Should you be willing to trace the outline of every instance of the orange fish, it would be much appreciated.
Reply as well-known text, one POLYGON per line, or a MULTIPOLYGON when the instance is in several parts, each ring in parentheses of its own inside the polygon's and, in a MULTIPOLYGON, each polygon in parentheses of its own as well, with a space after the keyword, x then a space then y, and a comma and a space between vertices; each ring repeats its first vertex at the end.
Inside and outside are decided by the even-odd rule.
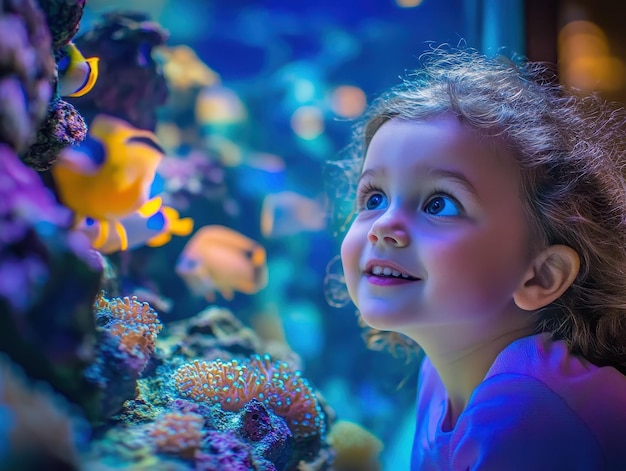
POLYGON ((88 93, 96 83, 98 75, 98 57, 94 57, 86 59, 74 44, 71 42, 61 49, 62 54, 61 58, 58 62, 59 88, 59 96, 80 97, 88 93))
POLYGON ((268 278, 265 249, 255 241, 234 230, 224 226, 216 225, 209 225, 199 229, 188 242, 178 260, 176 267, 176 273, 181 276, 194 294, 203 296, 210 302, 215 301, 215 292, 219 292, 226 300, 233 300, 234 291, 250 294, 258 292, 267 285, 268 278))
POLYGON ((93 248, 105 254, 132 249, 145 245, 153 247, 162 246, 171 240, 172 235, 183 236, 189 235, 193 228, 193 220, 189 218, 180 218, 177 210, 167 206, 162 206, 154 215, 146 216, 138 211, 118 221, 100 221, 89 218, 85 218, 78 224, 77 229, 85 233, 91 242, 93 248))
POLYGON ((99 114, 92 121, 88 136, 80 145, 64 149, 60 154, 59 159, 51 169, 52 175, 62 203, 76 213, 77 220, 87 217, 99 220, 119 220, 139 210, 146 216, 154 215, 161 206, 161 197, 154 197, 162 190, 162 179, 156 174, 156 170, 163 156, 163 152, 153 132, 136 128, 125 121, 105 114, 99 114))

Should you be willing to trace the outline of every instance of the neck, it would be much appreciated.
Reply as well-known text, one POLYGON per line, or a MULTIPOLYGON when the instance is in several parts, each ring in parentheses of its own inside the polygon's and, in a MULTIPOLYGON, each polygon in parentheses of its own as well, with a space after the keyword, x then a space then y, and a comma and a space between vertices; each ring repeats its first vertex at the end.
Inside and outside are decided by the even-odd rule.
MULTIPOLYGON (((446 349, 446 343, 449 347, 450 342, 439 342, 433 341, 434 337, 429 335, 429 340, 424 343, 418 341, 431 361, 443 383, 449 399, 449 409, 450 427, 454 427, 458 418, 465 408, 474 390, 484 379, 488 371, 501 351, 514 341, 533 334, 533 327, 526 325, 500 333, 484 334, 479 341, 466 344, 462 348, 446 349)), ((469 334, 468 330, 461 329, 460 335, 469 334)), ((448 330, 445 338, 450 341, 450 331, 448 330)))

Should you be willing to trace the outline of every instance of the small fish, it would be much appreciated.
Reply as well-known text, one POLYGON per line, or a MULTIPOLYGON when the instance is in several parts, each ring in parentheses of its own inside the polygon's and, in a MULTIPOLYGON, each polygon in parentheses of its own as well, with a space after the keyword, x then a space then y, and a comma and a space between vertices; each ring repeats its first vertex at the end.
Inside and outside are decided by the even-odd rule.
POLYGON ((120 251, 130 250, 145 245, 156 247, 164 245, 171 240, 172 235, 183 236, 189 235, 193 229, 193 218, 180 218, 178 211, 168 206, 162 206, 153 214, 149 215, 143 214, 139 211, 117 221, 101 221, 90 218, 84 218, 75 228, 86 234, 91 242, 93 248, 104 254, 109 254, 120 251))
POLYGON ((316 232, 325 229, 328 223, 328 212, 322 200, 312 198, 290 191, 267 194, 263 201, 261 212, 261 233, 268 238, 274 238, 288 236, 305 232, 316 232))
POLYGON ((58 62, 59 92, 59 96, 80 97, 86 94, 92 89, 96 82, 98 77, 98 57, 85 58, 74 43, 70 42, 61 49, 62 57, 58 62))
POLYGON ((202 226, 191 238, 180 255, 176 267, 176 273, 182 277, 192 292, 197 295, 203 296, 210 302, 215 301, 215 291, 219 292, 226 300, 233 300, 234 291, 250 294, 258 292, 267 285, 268 278, 265 249, 255 241, 234 230, 224 226, 216 225, 202 226))
POLYGON ((78 221, 85 217, 99 220, 119 220, 139 210, 145 215, 153 215, 161 205, 159 194, 163 188, 163 179, 155 172, 164 154, 153 132, 136 128, 125 121, 105 114, 99 114, 93 120, 87 137, 80 145, 66 148, 60 153, 59 158, 51 170, 52 174, 61 202, 75 213, 78 221))

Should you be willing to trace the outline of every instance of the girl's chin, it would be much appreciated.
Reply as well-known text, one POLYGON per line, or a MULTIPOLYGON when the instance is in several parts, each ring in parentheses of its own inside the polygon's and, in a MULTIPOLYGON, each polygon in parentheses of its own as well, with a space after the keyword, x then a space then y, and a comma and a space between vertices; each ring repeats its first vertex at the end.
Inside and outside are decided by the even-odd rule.
POLYGON ((400 332, 403 324, 397 314, 393 315, 387 315, 379 310, 375 312, 359 310, 361 317, 367 326, 378 330, 389 331, 396 331, 400 332))

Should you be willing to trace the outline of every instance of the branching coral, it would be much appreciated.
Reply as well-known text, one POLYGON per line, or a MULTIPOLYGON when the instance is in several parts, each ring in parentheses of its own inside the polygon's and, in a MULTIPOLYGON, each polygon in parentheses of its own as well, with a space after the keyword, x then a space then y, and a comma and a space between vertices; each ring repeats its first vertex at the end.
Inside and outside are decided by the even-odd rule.
POLYGON ((325 428, 324 415, 311 386, 299 371, 292 371, 286 362, 272 362, 268 354, 262 356, 254 355, 247 361, 242 362, 235 360, 228 362, 217 360, 212 362, 198 361, 183 365, 175 371, 174 377, 178 390, 182 396, 201 402, 219 402, 224 410, 237 411, 254 398, 259 400, 276 414, 285 420, 296 438, 301 438, 324 434, 325 428))

